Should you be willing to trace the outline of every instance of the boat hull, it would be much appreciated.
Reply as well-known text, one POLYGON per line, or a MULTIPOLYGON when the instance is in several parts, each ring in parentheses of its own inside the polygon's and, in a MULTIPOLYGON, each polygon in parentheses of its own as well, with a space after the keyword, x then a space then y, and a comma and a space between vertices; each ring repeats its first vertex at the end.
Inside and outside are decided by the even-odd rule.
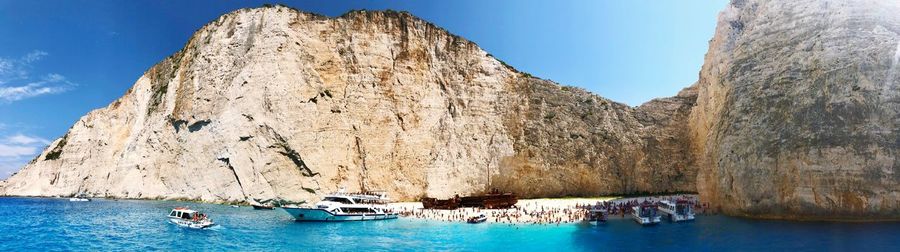
POLYGON ((695 219, 694 215, 692 214, 683 215, 681 214, 677 214, 667 209, 661 209, 660 211, 665 215, 667 215, 670 221, 675 222, 691 221, 695 219))
POLYGON ((483 223, 487 221, 487 217, 480 217, 478 218, 471 218, 467 220, 467 223, 472 224, 476 224, 483 223))
POLYGON ((684 215, 670 214, 669 217, 670 220, 674 222, 692 221, 696 218, 692 215, 684 215))
POLYGON ((661 220, 659 216, 651 217, 641 217, 636 215, 632 215, 632 219, 637 223, 643 225, 654 225, 659 224, 661 220))
POLYGON ((334 214, 323 209, 309 208, 297 208, 283 207, 282 209, 292 216, 297 221, 326 222, 357 221, 385 220, 392 219, 397 219, 398 215, 395 213, 385 213, 363 214, 334 214))
POLYGON ((607 222, 609 215, 607 211, 599 210, 601 211, 595 210, 590 210, 589 214, 585 220, 586 222, 594 224, 594 223, 598 224, 602 224, 607 222))
POLYGON ((253 209, 258 210, 274 210, 274 206, 268 206, 256 205, 252 205, 253 209))
POLYGON ((187 220, 175 218, 170 218, 169 220, 170 222, 179 226, 188 228, 197 229, 203 229, 211 227, 215 225, 214 223, 210 222, 198 222, 187 220))
POLYGON ((586 223, 594 225, 599 225, 606 224, 608 220, 606 219, 598 219, 594 220, 585 220, 586 223))

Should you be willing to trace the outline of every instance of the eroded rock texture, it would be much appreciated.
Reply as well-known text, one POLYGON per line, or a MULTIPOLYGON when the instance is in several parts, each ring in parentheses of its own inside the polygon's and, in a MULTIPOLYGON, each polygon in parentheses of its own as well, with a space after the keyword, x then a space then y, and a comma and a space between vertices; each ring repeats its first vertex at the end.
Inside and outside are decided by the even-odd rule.
POLYGON ((198 30, 182 50, 148 70, 122 98, 81 118, 65 136, 55 141, 37 158, 1 185, 3 195, 63 196, 81 193, 97 196, 131 198, 194 199, 217 202, 280 198, 290 200, 313 200, 342 186, 350 190, 384 190, 400 200, 411 200, 422 196, 445 197, 496 188, 518 192, 526 197, 677 191, 693 191, 697 168, 691 168, 688 117, 697 92, 688 88, 677 97, 657 100, 634 109, 575 88, 565 87, 515 71, 471 43, 406 13, 357 11, 333 19, 278 6, 239 10, 223 16, 198 30))
POLYGON ((896 74, 900 49, 900 2, 867 0, 814 0, 778 1, 734 0, 720 15, 718 27, 700 76, 697 104, 691 115, 693 143, 699 166, 698 189, 702 197, 727 214, 779 218, 897 218, 900 214, 900 176, 898 112, 900 108, 900 74, 896 74))

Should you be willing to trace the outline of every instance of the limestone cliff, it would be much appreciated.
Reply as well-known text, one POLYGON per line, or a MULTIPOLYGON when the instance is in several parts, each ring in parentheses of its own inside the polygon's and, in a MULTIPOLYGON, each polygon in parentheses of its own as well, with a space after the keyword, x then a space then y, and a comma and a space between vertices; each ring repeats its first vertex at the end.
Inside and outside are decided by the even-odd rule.
POLYGON ((868 0, 812 0, 780 1, 734 0, 720 15, 718 26, 700 75, 698 102, 691 115, 693 147, 700 169, 697 186, 702 198, 728 214, 777 218, 860 218, 871 219, 900 217, 900 163, 898 159, 900 110, 900 76, 897 72, 900 49, 900 2, 868 0))
POLYGON ((0 185, 2 195, 65 196, 80 193, 103 197, 189 199, 217 202, 265 199, 312 200, 343 185, 349 190, 385 190, 396 198, 408 200, 424 196, 444 197, 496 188, 518 192, 526 197, 612 194, 694 190, 697 171, 691 164, 688 120, 697 92, 690 87, 676 97, 656 100, 634 109, 575 88, 562 86, 521 73, 492 57, 473 43, 403 12, 354 11, 335 19, 277 6, 239 10, 225 15, 198 30, 182 50, 149 69, 125 95, 108 106, 88 113, 22 170, 0 185))

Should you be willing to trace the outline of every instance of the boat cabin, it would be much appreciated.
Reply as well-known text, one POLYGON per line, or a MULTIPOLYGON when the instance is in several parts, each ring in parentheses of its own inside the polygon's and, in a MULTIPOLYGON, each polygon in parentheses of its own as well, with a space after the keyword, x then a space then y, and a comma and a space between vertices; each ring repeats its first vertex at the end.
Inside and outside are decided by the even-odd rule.
POLYGON ((378 212, 375 209, 367 207, 342 207, 338 208, 341 213, 350 214, 374 214, 378 212))
POLYGON ((369 206, 371 204, 378 204, 382 202, 382 198, 377 196, 367 197, 369 195, 347 195, 335 194, 333 195, 329 195, 323 198, 322 202, 317 203, 317 208, 322 209, 329 209, 328 211, 335 213, 350 214, 376 214, 380 212, 373 207, 369 206))
POLYGON ((323 201, 335 202, 345 204, 356 204, 350 197, 340 196, 328 196, 324 198, 323 201))
POLYGON ((175 208, 177 209, 173 209, 170 213, 169 218, 175 218, 189 220, 198 219, 202 218, 203 214, 199 212, 185 208, 175 208))
POLYGON ((677 200, 675 206, 675 213, 679 215, 688 215, 693 214, 692 211, 692 205, 690 201, 682 200, 677 200))
POLYGON ((327 202, 334 202, 344 204, 385 204, 390 200, 383 194, 376 194, 372 193, 364 194, 357 194, 335 193, 337 194, 328 195, 324 197, 322 201, 327 202))
POLYGON ((590 221, 604 222, 607 221, 609 213, 608 213, 607 209, 598 206, 596 207, 592 207, 589 211, 588 217, 587 220, 590 221))
POLYGON ((674 214, 683 216, 692 215, 692 202, 685 200, 678 200, 674 202, 668 201, 661 201, 659 205, 660 208, 665 208, 666 212, 674 213, 674 214))
POLYGON ((641 217, 655 217, 658 215, 657 212, 657 207, 651 204, 642 204, 637 210, 639 211, 638 214, 641 217))

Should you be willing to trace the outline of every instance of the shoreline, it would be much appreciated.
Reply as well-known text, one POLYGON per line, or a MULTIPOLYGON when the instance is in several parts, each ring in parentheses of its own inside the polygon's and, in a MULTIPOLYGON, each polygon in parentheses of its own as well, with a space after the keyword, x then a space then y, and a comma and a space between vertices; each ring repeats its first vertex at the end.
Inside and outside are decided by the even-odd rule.
MULTIPOLYGON (((757 216, 741 215, 726 215, 709 211, 704 213, 695 213, 699 216, 720 215, 748 220, 761 221, 807 222, 811 223, 815 222, 828 223, 896 223, 900 222, 900 218, 872 218, 868 219, 850 218, 824 218, 792 216, 775 216, 761 215, 757 216)), ((550 198, 522 199, 516 205, 526 202, 538 201, 568 203, 578 202, 599 201, 617 201, 664 197, 673 195, 656 195, 652 196, 632 196, 628 197, 620 196, 578 197, 550 198)), ((250 203, 242 202, 212 202, 200 200, 183 199, 153 198, 128 198, 106 197, 88 197, 92 199, 134 201, 166 201, 192 203, 222 205, 247 207, 250 203)), ((7 195, 0 195, 0 198, 23 198, 46 199, 59 199, 64 200, 72 197, 52 196, 29 196, 7 195)), ((412 205, 421 208, 421 202, 396 202, 387 204, 389 207, 396 210, 398 206, 406 206, 408 211, 412 205)), ((425 218, 413 216, 402 216, 405 218, 432 221, 442 221, 441 219, 431 218, 425 218)), ((608 219, 624 219, 620 214, 610 214, 608 219)), ((500 224, 534 224, 525 222, 509 223, 500 222, 500 224)), ((503 211, 503 209, 484 209, 480 211, 503 211)), ((444 211, 451 212, 455 210, 438 210, 430 209, 429 211, 444 211)), ((489 219, 486 223, 498 224, 494 222, 489 219)), ((574 221, 570 223, 576 223, 579 221, 574 221)), ((685 194, 695 196, 695 194, 685 194)))
MULTIPOLYGON (((571 198, 553 198, 523 199, 518 201, 513 208, 505 209, 499 209, 459 208, 454 210, 432 209, 424 209, 421 202, 400 202, 387 204, 389 208, 406 218, 418 219, 447 222, 461 222, 465 223, 467 218, 474 215, 483 213, 488 218, 485 223, 500 224, 557 225, 584 222, 588 212, 585 207, 601 204, 626 205, 632 202, 639 202, 648 201, 657 202, 664 199, 673 199, 677 198, 695 201, 700 197, 694 194, 675 194, 662 196, 571 198)), ((628 218, 628 214, 620 212, 615 214, 610 213, 609 218, 614 219, 623 219, 628 218)), ((708 212, 704 211, 697 215, 704 215, 708 212)))

